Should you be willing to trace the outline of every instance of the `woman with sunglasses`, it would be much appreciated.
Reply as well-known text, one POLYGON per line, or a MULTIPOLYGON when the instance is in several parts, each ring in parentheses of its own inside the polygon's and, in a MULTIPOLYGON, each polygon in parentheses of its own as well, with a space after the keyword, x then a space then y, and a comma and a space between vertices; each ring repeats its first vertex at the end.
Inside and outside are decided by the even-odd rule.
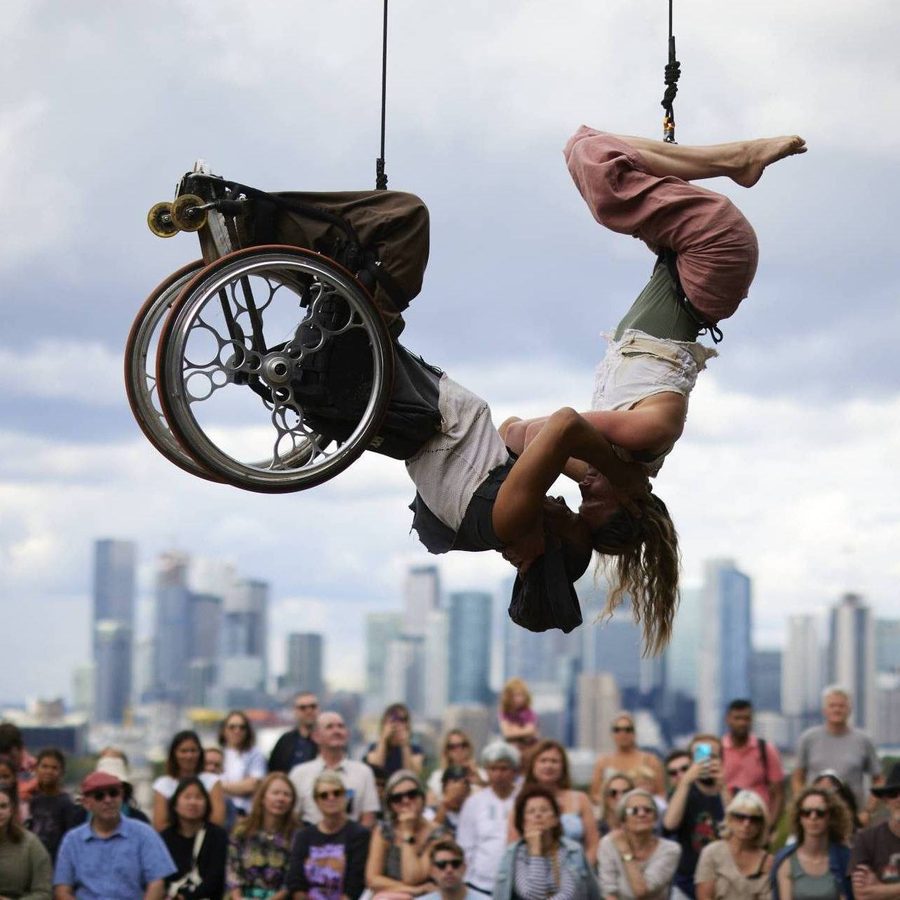
POLYGON ((249 814, 236 824, 229 845, 226 873, 227 900, 243 900, 247 898, 265 898, 269 900, 285 900, 289 897, 286 881, 291 848, 297 825, 294 814, 297 798, 294 786, 284 773, 274 772, 264 779, 255 795, 249 814))
POLYGON ((167 896, 179 898, 222 900, 225 887, 225 870, 228 847, 228 836, 224 829, 211 821, 212 802, 204 782, 199 776, 189 776, 178 781, 167 803, 168 826, 162 831, 161 836, 177 868, 177 873, 166 878, 167 896))
POLYGON ((290 896, 312 896, 319 900, 357 900, 365 888, 365 870, 370 838, 368 829, 349 819, 347 813, 347 792, 341 776, 337 772, 325 770, 313 782, 313 799, 322 817, 318 824, 309 826, 299 832, 292 847, 287 879, 287 888, 290 896))
POLYGON ((643 766, 651 768, 655 778, 651 791, 655 795, 664 793, 664 781, 662 765, 656 755, 641 750, 637 744, 635 721, 630 713, 623 711, 615 716, 611 728, 612 737, 616 748, 614 752, 600 755, 595 764, 590 791, 591 798, 598 805, 602 805, 602 787, 613 772, 625 773, 633 781, 638 769, 643 766))
MULTIPOLYGON (((565 836, 580 843, 591 866, 596 865, 599 836, 590 800, 585 793, 571 789, 568 758, 564 747, 556 741, 547 739, 539 742, 530 758, 526 769, 524 786, 540 785, 554 792, 560 812, 560 825, 565 836)), ((509 842, 517 840, 522 836, 514 824, 514 812, 510 822, 509 842)))
POLYGON ((440 833, 436 826, 423 817, 425 794, 422 784, 415 772, 401 769, 388 778, 385 787, 384 799, 385 811, 381 824, 376 827, 371 838, 365 872, 367 887, 375 894, 384 894, 393 897, 416 897, 434 890, 435 886, 429 879, 430 864, 427 851, 429 842, 440 833))
POLYGON ((152 783, 153 805, 152 824, 158 831, 162 831, 170 822, 170 802, 181 780, 189 778, 199 778, 208 794, 210 805, 209 821, 221 826, 225 821, 225 799, 220 777, 204 770, 205 756, 199 736, 194 731, 186 730, 177 733, 171 741, 166 762, 166 772, 152 783))
POLYGON ((232 710, 226 715, 219 732, 218 741, 223 750, 223 773, 221 783, 230 808, 229 824, 233 821, 234 815, 241 816, 245 815, 250 811, 254 794, 267 772, 267 762, 265 757, 255 745, 255 735, 251 723, 242 710, 232 710))
POLYGON ((703 848, 698 861, 694 879, 697 900, 769 900, 771 893, 769 880, 772 858, 765 848, 768 831, 767 811, 763 801, 754 791, 740 790, 727 806, 725 824, 727 837, 713 842, 703 848))
POLYGON ((514 811, 514 821, 516 832, 524 836, 507 848, 497 874, 493 894, 495 900, 600 900, 599 886, 580 844, 564 836, 560 820, 560 810, 554 790, 539 784, 533 784, 523 788, 516 800, 514 811))
POLYGON ((636 787, 634 781, 628 776, 620 772, 612 772, 601 789, 601 817, 597 823, 599 835, 603 837, 619 827, 618 806, 621 797, 636 787))
POLYGON ((852 830, 850 813, 836 792, 812 786, 804 789, 793 803, 790 815, 792 830, 798 840, 779 852, 772 866, 771 884, 774 900, 852 900, 853 893, 848 872, 851 852, 847 844, 852 830))
POLYGON ((681 853, 680 845, 674 841, 658 837, 655 833, 658 815, 655 799, 649 791, 637 787, 620 798, 617 809, 621 827, 610 832, 600 841, 599 870, 601 894, 604 898, 664 900, 668 897, 681 853))
POLYGON ((485 786, 487 779, 486 774, 476 766, 471 740, 462 729, 451 729, 445 736, 441 752, 440 765, 429 777, 427 784, 427 806, 436 807, 441 803, 443 791, 442 782, 444 771, 450 767, 463 768, 467 773, 470 786, 475 789, 485 786))
POLYGON ((52 893, 52 880, 53 868, 49 854, 37 836, 23 828, 19 822, 18 795, 14 785, 2 784, 0 788, 0 897, 26 897, 35 900, 50 900, 52 893))

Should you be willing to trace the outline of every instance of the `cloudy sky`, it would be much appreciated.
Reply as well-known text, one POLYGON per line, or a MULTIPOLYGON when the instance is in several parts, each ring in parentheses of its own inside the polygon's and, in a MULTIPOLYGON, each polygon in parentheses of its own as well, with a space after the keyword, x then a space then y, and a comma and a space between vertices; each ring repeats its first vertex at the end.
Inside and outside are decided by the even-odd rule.
MULTIPOLYGON (((125 335, 142 298, 167 274, 198 255, 192 235, 161 242, 146 230, 145 213, 201 155, 226 176, 269 190, 371 188, 378 149, 381 4, 374 0, 161 0, 157 3, 6 0, 0 22, 0 185, 5 229, 0 246, 0 373, 0 597, 6 638, 0 658, 0 701, 68 692, 71 668, 87 656, 91 549, 95 537, 125 537, 139 542, 145 612, 155 556, 168 547, 232 561, 242 573, 271 581, 279 630, 325 629, 331 641, 331 674, 350 684, 360 671, 364 611, 396 607, 406 566, 426 558, 408 532, 410 487, 400 463, 376 457, 361 460, 332 483, 301 495, 258 496, 195 480, 164 461, 140 435, 124 397, 120 367, 125 335)), ((676 107, 681 144, 796 132, 808 139, 810 152, 773 167, 753 190, 711 182, 739 203, 760 235, 761 263, 751 295, 725 329, 727 337, 694 394, 687 432, 657 482, 681 530, 685 582, 697 582, 705 558, 728 555, 754 579, 757 640, 777 646, 786 614, 822 610, 845 589, 859 589, 882 615, 895 611, 900 570, 897 461, 900 457, 900 311, 896 241, 900 82, 894 37, 900 28, 900 6, 887 1, 676 0, 676 31, 683 75, 676 107)), ((664 0, 456 0, 392 0, 386 164, 391 186, 420 194, 432 210, 432 252, 425 288, 409 313, 405 342, 492 402, 496 418, 587 405, 602 339, 645 281, 653 260, 641 245, 596 226, 569 179, 559 151, 580 123, 657 137, 668 19, 664 0)), ((494 588, 508 571, 502 560, 483 554, 440 559, 446 586, 494 588)))

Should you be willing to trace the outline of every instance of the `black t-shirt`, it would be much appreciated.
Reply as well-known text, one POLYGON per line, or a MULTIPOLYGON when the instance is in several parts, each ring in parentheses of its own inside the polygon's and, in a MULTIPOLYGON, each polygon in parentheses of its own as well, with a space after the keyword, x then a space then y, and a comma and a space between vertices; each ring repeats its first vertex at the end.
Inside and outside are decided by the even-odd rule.
POLYGON ((860 831, 855 835, 850 864, 851 873, 855 865, 868 865, 883 884, 900 884, 900 839, 890 828, 888 822, 883 822, 860 831))
POLYGON ((315 759, 318 754, 318 745, 309 737, 305 737, 296 729, 295 729, 283 734, 278 740, 270 755, 268 762, 268 772, 278 771, 288 773, 295 766, 315 759))
MULTIPOLYGON (((393 773, 403 768, 403 748, 399 746, 389 745, 387 749, 386 760, 386 764, 382 769, 385 779, 389 778, 393 773)), ((413 742, 409 744, 411 755, 423 755, 423 751, 421 747, 413 742)), ((367 749, 364 759, 368 761, 369 754, 377 748, 377 743, 371 743, 367 749)))
MULTIPOLYGON (((197 866, 202 882, 192 896, 212 900, 222 900, 225 888, 225 872, 228 844, 228 836, 224 829, 211 823, 207 823, 203 843, 198 855, 197 866)), ((177 868, 177 872, 166 879, 166 885, 185 876, 193 867, 193 854, 194 838, 181 835, 174 826, 170 826, 160 834, 177 868)))
POLYGON ((286 885, 289 892, 303 892, 309 895, 310 900, 338 900, 343 895, 355 900, 361 895, 365 886, 365 868, 370 838, 369 830, 349 819, 342 829, 332 834, 324 834, 318 827, 310 826, 299 832, 295 838, 291 853, 286 885))
POLYGON ((79 809, 67 793, 48 795, 36 791, 32 796, 29 803, 30 817, 28 827, 41 841, 54 861, 60 844, 65 833, 77 824, 79 819, 79 809))
POLYGON ((690 896, 694 896, 693 879, 700 853, 705 846, 718 839, 718 827, 724 818, 724 807, 719 793, 711 795, 703 793, 697 786, 692 784, 689 790, 680 827, 672 831, 664 831, 665 836, 677 841, 683 849, 676 873, 674 883, 690 896))

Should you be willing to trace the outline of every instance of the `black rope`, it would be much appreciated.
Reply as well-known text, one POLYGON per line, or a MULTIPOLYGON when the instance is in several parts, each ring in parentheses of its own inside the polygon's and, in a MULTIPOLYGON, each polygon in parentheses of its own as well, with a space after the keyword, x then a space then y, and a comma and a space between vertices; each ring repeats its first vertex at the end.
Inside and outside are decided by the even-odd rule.
POLYGON ((675 38, 673 32, 673 0, 669 0, 669 28, 668 51, 668 62, 665 67, 664 76, 666 88, 661 104, 666 112, 663 121, 663 138, 666 142, 675 143, 675 127, 674 102, 678 89, 677 85, 681 72, 681 64, 676 58, 675 38))
POLYGON ((383 25, 382 68, 381 120, 380 156, 376 161, 376 190, 386 190, 388 181, 385 169, 385 135, 386 113, 386 91, 387 57, 388 15, 388 0, 384 0, 383 25))

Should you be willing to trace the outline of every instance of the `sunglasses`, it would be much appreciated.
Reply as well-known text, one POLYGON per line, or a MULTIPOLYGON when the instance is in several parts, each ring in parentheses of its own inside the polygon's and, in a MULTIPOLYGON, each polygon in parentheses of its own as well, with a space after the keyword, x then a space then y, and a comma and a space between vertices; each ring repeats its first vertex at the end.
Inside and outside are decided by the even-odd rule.
POLYGON ((225 726, 227 730, 246 730, 247 726, 242 723, 230 723, 225 726))
POLYGON ((446 750, 468 749, 470 745, 466 742, 451 742, 446 745, 446 750))
POLYGON ((647 806, 630 806, 625 809, 625 813, 629 816, 648 815, 656 815, 656 810, 647 806))
POLYGON ((823 808, 813 807, 815 808, 801 808, 800 815, 803 818, 813 818, 822 819, 826 818, 828 814, 828 810, 823 808))
POLYGON ((759 815, 742 813, 743 812, 733 812, 729 815, 735 820, 739 822, 746 822, 758 824, 763 821, 763 817, 759 815))
POLYGON ((295 707, 296 710, 304 711, 318 708, 318 703, 308 703, 306 704, 296 704, 295 707))
POLYGON ((606 795, 610 797, 617 797, 625 793, 625 789, 617 789, 611 788, 606 790, 606 795))
POLYGON ((900 788, 894 788, 896 789, 885 790, 883 789, 879 794, 879 798, 887 800, 897 799, 900 795, 900 788))
POLYGON ((327 790, 319 792, 315 795, 317 800, 318 799, 322 800, 335 799, 345 796, 346 792, 344 789, 335 789, 331 790, 327 790))
POLYGON ((463 866, 463 860, 458 858, 451 859, 435 860, 432 864, 441 871, 450 868, 457 870, 463 866))
POLYGON ((613 733, 634 733, 634 726, 615 726, 611 729, 613 733))
POLYGON ((391 804, 398 804, 406 800, 414 800, 422 795, 420 789, 411 789, 406 791, 393 793, 388 796, 388 802, 391 804))
POLYGON ((86 796, 97 801, 101 801, 108 797, 111 799, 116 799, 120 797, 122 793, 121 789, 117 787, 111 787, 104 789, 98 789, 87 793, 86 796))
POLYGON ((679 767, 671 768, 667 769, 667 774, 671 777, 676 777, 687 772, 690 767, 687 763, 679 767))

